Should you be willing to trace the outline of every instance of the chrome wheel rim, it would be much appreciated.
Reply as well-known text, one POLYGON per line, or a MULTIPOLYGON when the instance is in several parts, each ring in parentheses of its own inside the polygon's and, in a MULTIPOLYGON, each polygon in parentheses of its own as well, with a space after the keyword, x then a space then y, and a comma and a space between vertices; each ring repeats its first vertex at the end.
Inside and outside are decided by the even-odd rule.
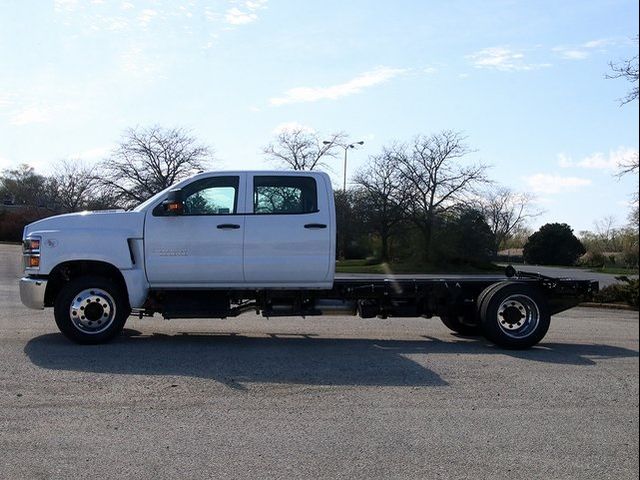
POLYGON ((98 288, 88 288, 76 294, 70 305, 69 314, 73 325, 80 331, 87 334, 98 334, 108 329, 114 321, 116 313, 116 308, 114 298, 107 292, 98 288))
POLYGON ((536 302, 526 295, 516 294, 505 298, 498 307, 497 316, 498 325, 505 334, 513 338, 525 338, 533 333, 536 329, 540 320, 540 313, 536 302))

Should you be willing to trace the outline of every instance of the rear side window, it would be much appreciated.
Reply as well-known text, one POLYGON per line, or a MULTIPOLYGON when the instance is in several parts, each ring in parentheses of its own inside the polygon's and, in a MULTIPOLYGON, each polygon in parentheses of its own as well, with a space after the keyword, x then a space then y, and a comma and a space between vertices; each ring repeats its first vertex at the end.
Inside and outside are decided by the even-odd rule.
POLYGON ((297 214, 317 212, 317 190, 315 178, 302 176, 255 176, 253 197, 255 214, 297 214))

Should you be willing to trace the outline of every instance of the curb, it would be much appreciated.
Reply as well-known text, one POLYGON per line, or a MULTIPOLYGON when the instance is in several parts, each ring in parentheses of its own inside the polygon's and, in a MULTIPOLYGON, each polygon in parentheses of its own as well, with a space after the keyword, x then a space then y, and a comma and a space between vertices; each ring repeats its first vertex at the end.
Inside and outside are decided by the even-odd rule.
POLYGON ((625 304, 603 303, 589 302, 585 302, 576 305, 580 307, 593 308, 608 309, 617 310, 638 311, 638 308, 633 307, 625 304))

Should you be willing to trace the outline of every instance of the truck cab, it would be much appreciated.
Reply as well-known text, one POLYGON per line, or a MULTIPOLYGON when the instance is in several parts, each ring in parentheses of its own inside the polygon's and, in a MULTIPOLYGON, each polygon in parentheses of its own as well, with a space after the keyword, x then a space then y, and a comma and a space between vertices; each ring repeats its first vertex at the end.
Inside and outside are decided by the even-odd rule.
POLYGON ((319 172, 241 171, 200 173, 164 190, 130 211, 81 212, 46 218, 26 226, 23 237, 23 252, 25 275, 19 283, 22 302, 30 308, 56 307, 61 294, 72 282, 88 287, 86 297, 110 314, 99 319, 96 312, 91 325, 83 325, 82 305, 56 313, 56 317, 69 316, 89 334, 99 324, 101 329, 115 314, 116 301, 114 296, 91 295, 91 286, 87 279, 108 279, 119 296, 126 294, 120 310, 143 309, 154 291, 177 291, 281 288, 294 289, 328 289, 332 287, 335 269, 335 212, 331 183, 327 174, 319 172))
POLYGON ((255 288, 276 287, 299 288, 330 288, 333 282, 335 251, 335 221, 331 185, 326 174, 318 173, 247 172, 241 173, 229 173, 203 174, 169 192, 179 205, 172 209, 164 194, 140 210, 145 212, 144 229, 145 271, 150 288, 255 288))

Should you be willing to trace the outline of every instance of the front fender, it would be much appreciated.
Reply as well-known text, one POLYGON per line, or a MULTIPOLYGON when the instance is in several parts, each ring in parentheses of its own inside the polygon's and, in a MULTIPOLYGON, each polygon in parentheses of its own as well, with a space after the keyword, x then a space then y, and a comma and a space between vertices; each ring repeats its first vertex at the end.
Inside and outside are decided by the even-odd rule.
POLYGON ((54 231, 56 230, 42 231, 34 231, 29 233, 30 236, 41 236, 40 259, 40 264, 37 274, 48 275, 55 266, 68 261, 85 260, 105 262, 113 265, 120 270, 134 269, 134 261, 128 238, 123 236, 123 232, 103 230, 96 231, 76 230, 54 231))

